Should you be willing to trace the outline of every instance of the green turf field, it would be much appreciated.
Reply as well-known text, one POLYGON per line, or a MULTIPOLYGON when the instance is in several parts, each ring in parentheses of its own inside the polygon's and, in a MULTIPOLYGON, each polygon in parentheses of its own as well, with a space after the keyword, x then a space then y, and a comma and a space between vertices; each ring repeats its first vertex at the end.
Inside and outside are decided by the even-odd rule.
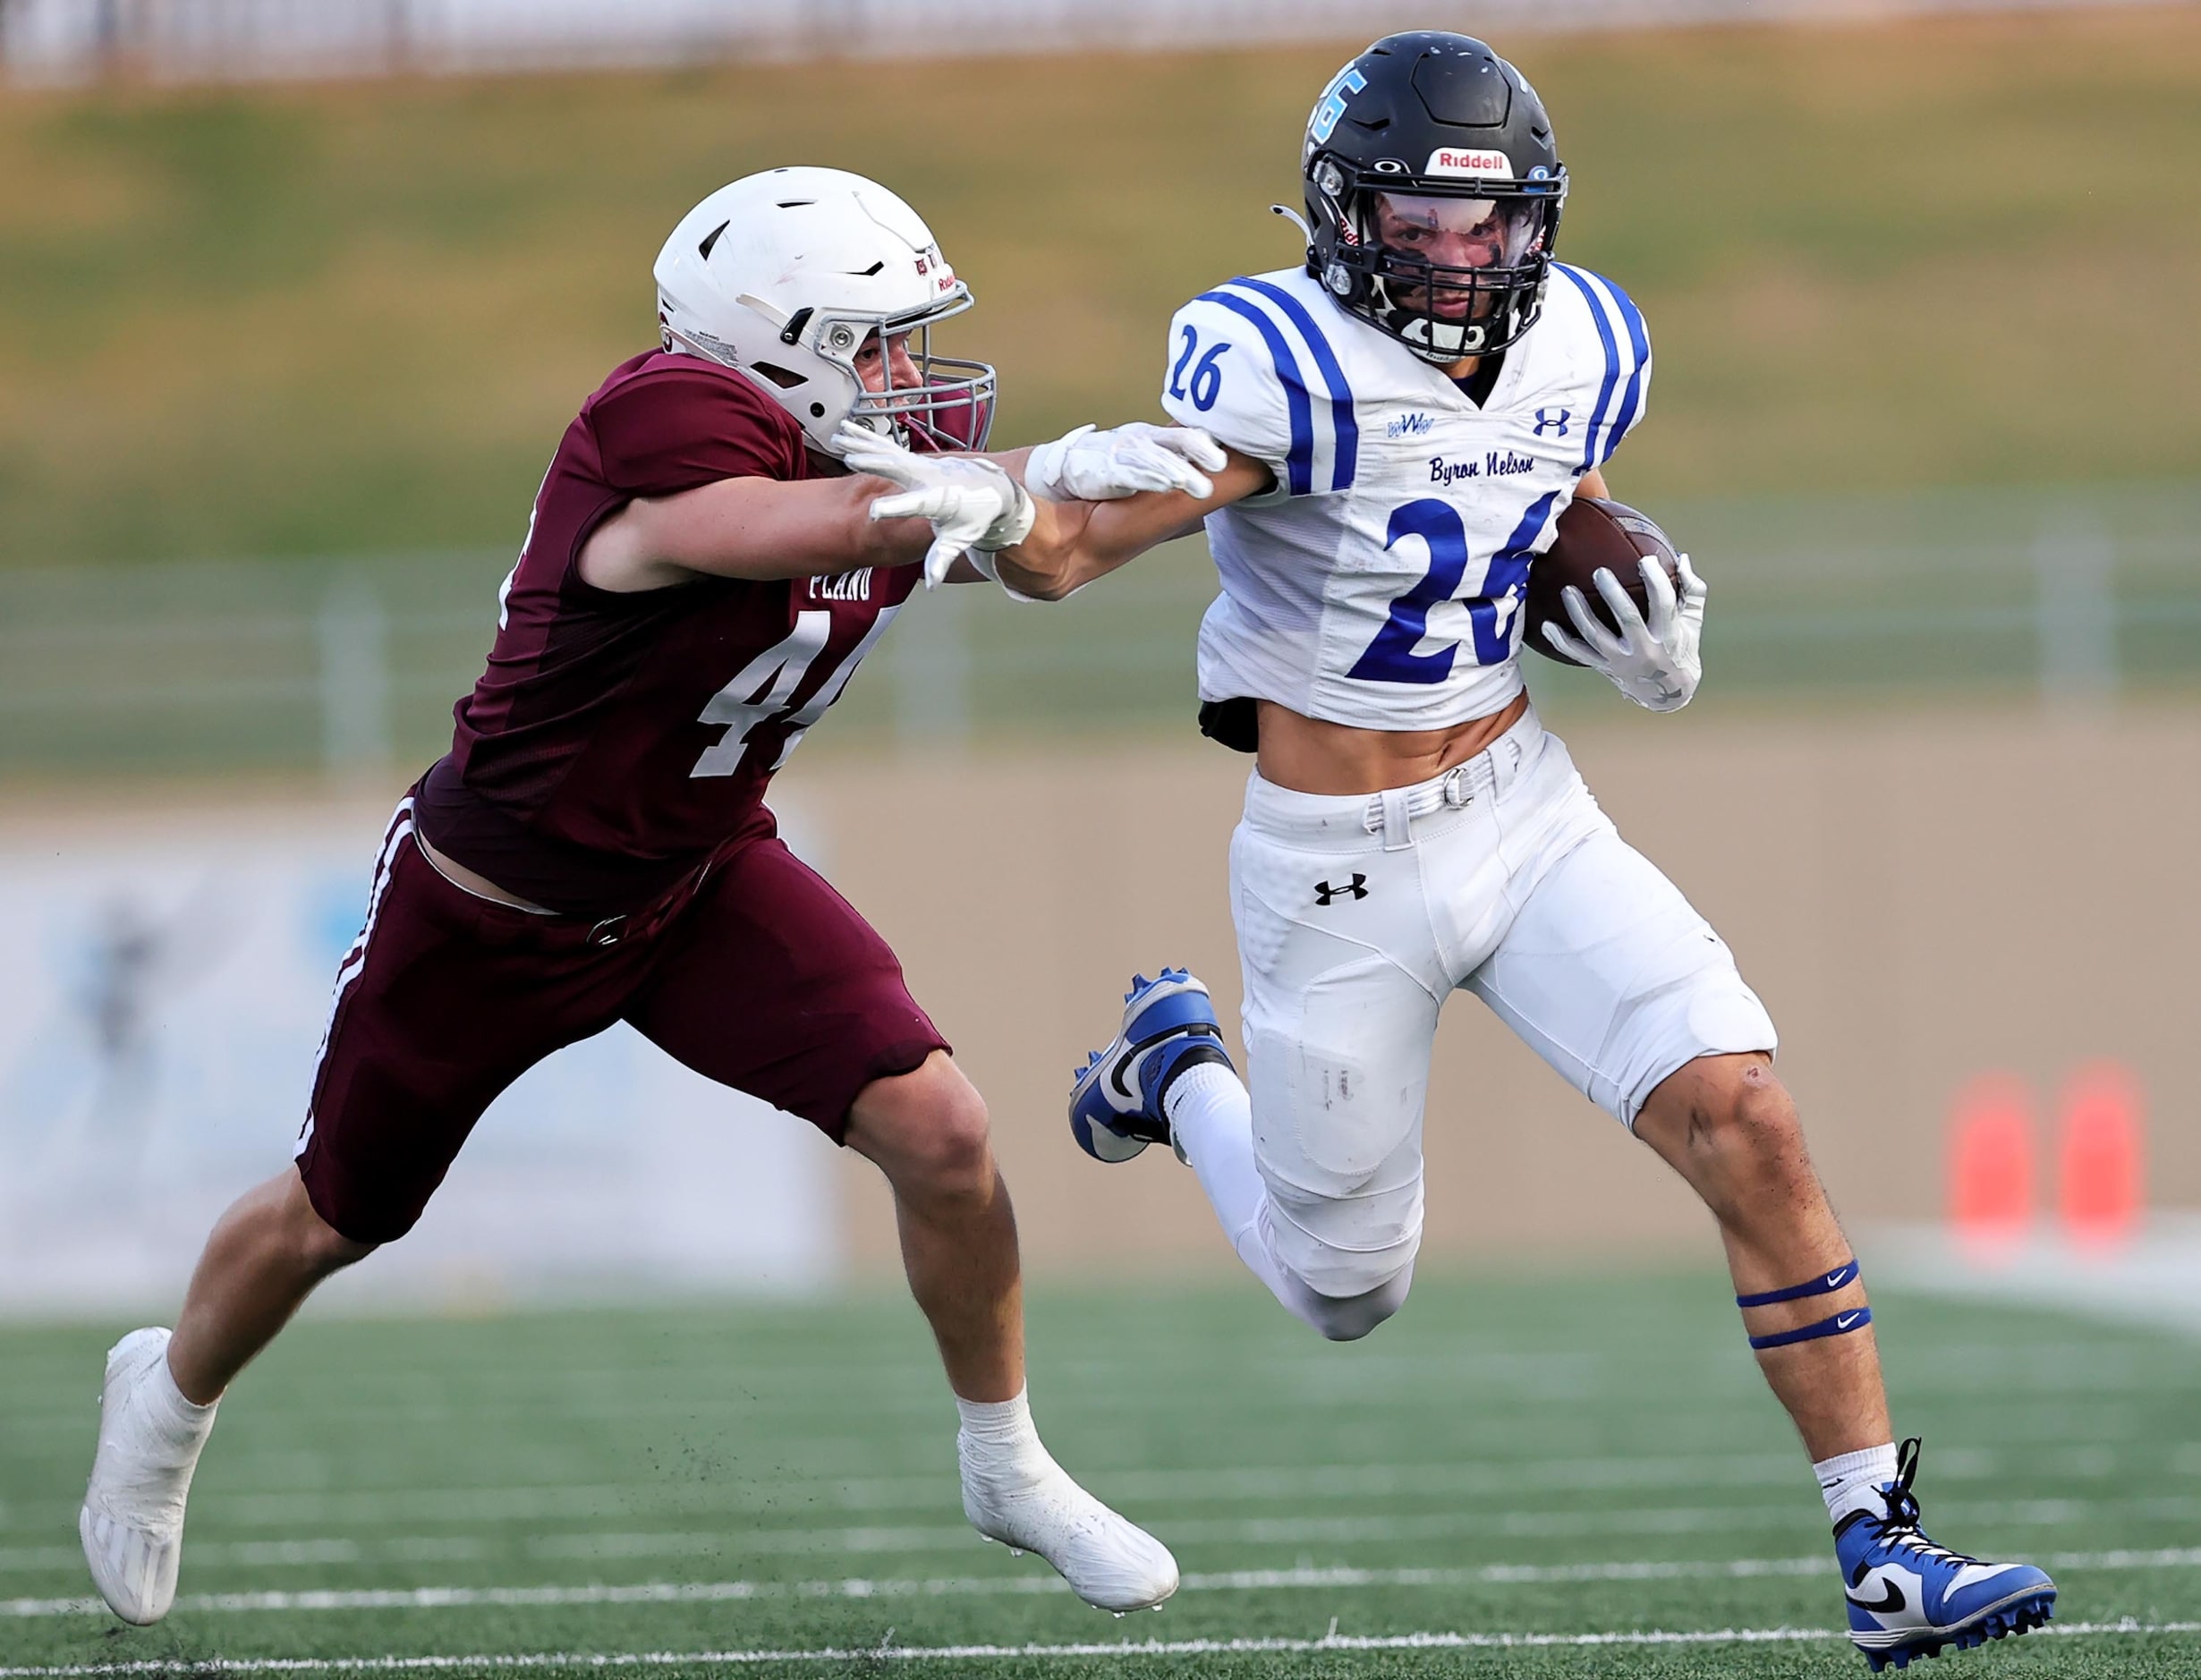
MULTIPOLYGON (((515 1654, 681 1675, 872 1675, 909 1672, 1244 1676, 1851 1676, 1866 1670, 1832 1630, 1841 1607, 1822 1514, 1786 1425, 1763 1391, 1713 1277, 1425 1281, 1403 1315, 1360 1346, 1327 1346, 1283 1318, 1253 1286, 1123 1302, 1046 1293, 1033 1306, 1034 1404, 1051 1446, 1087 1482, 1173 1543, 1186 1587, 1161 1614, 1114 1621, 1072 1601, 1041 1566, 981 1543, 961 1523, 953 1478, 952 1419, 915 1312, 900 1300, 300 1325, 233 1394, 199 1476, 180 1608, 159 1630, 131 1633, 86 1608, 72 1519, 91 1442, 103 1328, 0 1330, 0 1676, 86 1673, 86 1664, 145 1664, 178 1677, 217 1656, 254 1673, 434 1657, 474 1672, 515 1654), (1121 1641, 1185 1647, 1142 1655, 1121 1641)), ((2069 1318, 1883 1295, 1881 1309, 1902 1428, 1927 1438, 1922 1488, 1933 1533, 1964 1548, 2047 1562, 2063 1589, 2063 1633, 1944 1658, 1929 1674, 2201 1675, 2201 1345, 2069 1318)))
MULTIPOLYGON (((528 503, 561 428, 612 364, 653 341, 649 262, 679 214, 727 178, 792 160, 872 172, 917 203, 981 299, 953 339, 1002 367, 1002 442, 1027 441, 1080 421, 1153 414, 1170 311, 1217 279, 1294 262, 1296 236, 1264 207, 1296 198, 1298 140, 1314 93, 1354 43, 1234 53, 699 68, 660 73, 0 94, 0 565, 517 547, 528 503)), ((1617 276, 1644 304, 1658 351, 1650 419, 1615 465, 1615 488, 1656 509, 1677 498, 2189 479, 2201 470, 2201 413, 2180 369, 2201 364, 2201 12, 2165 7, 1823 27, 1509 36, 1500 42, 1538 81, 1574 177, 1560 254, 1617 276)))

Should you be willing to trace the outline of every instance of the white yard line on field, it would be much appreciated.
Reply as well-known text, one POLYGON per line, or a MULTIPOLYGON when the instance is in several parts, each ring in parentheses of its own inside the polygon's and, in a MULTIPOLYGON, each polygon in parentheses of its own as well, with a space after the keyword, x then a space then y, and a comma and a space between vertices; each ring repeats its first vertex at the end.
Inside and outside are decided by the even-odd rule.
MULTIPOLYGON (((475 1562, 490 1556, 490 1544, 470 1537, 407 1537, 360 1541, 335 1537, 311 1537, 259 1541, 200 1541, 192 1547, 193 1562, 237 1568, 278 1568, 427 1562, 475 1562)), ((51 1573, 81 1568, 84 1557, 79 1546, 48 1546, 30 1548, 0 1548, 0 1574, 51 1573)))
MULTIPOLYGON (((469 1562, 514 1555, 548 1562, 599 1562, 659 1557, 906 1557, 969 1550, 975 1537, 966 1524, 956 1523, 903 1526, 605 1532, 518 1538, 508 1543, 462 1537, 403 1536, 363 1543, 335 1537, 252 1542, 208 1542, 192 1557, 232 1567, 348 1566, 394 1562, 469 1562)), ((1555 1540, 1794 1530, 1799 1536, 1818 1525, 1802 1506, 1779 1505, 1551 1511, 1486 1511, 1168 1520, 1151 1523, 1162 1539, 1177 1545, 1359 1545, 1459 1540, 1555 1540)), ((1936 1516, 1968 1523, 2048 1529, 2107 1515, 2184 1522, 2201 1513, 2201 1498, 2172 1496, 2129 1498, 1939 1503, 1936 1516)), ((78 1567, 76 1552, 64 1545, 0 1551, 0 1575, 50 1574, 78 1567)))
MULTIPOLYGON (((760 1513, 785 1508, 793 1498, 854 1512, 956 1508, 957 1489, 952 1473, 852 1476, 779 1472, 733 1481, 587 1484, 521 1481, 488 1486, 396 1489, 203 1489, 193 1509, 200 1525, 276 1529, 323 1524, 577 1520, 599 1515, 636 1519, 655 1513, 701 1515, 760 1513)), ((1582 1491, 1678 1487, 1794 1485, 1803 1472, 1788 1454, 1699 1454, 1559 1456, 1524 1460, 1469 1459, 1449 1462, 1224 1465, 1166 1472, 1143 1468, 1091 1469, 1087 1477, 1104 1495, 1119 1501, 1241 1501, 1381 1497, 1476 1498, 1517 1491, 1582 1491)), ((2069 1480, 2097 1480, 2134 1472, 2157 1478, 2201 1476, 2201 1442, 2151 1442, 2143 1454, 2122 1453, 2097 1440, 2071 1447, 2066 1420, 2056 1455, 2026 1455, 2028 1469, 2069 1480)), ((1937 1449, 1933 1466, 1936 1482, 1993 1481, 2019 1455, 2017 1443, 1994 1447, 1937 1449)), ((74 1515, 73 1499, 0 1504, 0 1532, 64 1527, 74 1515)))
MULTIPOLYGON (((1058 1576, 1036 1571, 1015 1575, 923 1579, 851 1578, 791 1582, 740 1580, 727 1582, 293 1591, 184 1595, 176 1605, 180 1612, 293 1612, 727 1602, 776 1599, 877 1599, 1055 1594, 1069 1590, 1058 1576)), ((1189 1593, 1380 1587, 1433 1588, 1675 1579, 1740 1579, 1831 1573, 1828 1554, 1802 1557, 1701 1561, 1638 1560, 1563 1565, 1500 1564, 1445 1568, 1304 1567, 1186 1574, 1179 1591, 1189 1593)), ((2201 1567, 2201 1548, 2058 1554, 2042 1560, 2051 1569, 2122 1572, 2201 1567)), ((106 1614, 95 1598, 0 1599, 0 1620, 106 1614)))
MULTIPOLYGON (((206 1489, 194 1507, 200 1520, 252 1527, 338 1522, 544 1520, 668 1510, 687 1514, 781 1509, 793 1495, 852 1510, 955 1508, 958 1487, 952 1473, 864 1477, 817 1477, 782 1473, 722 1482, 506 1485, 466 1488, 238 1492, 206 1489)), ((1464 1497, 1510 1491, 1796 1484, 1804 1471, 1790 1455, 1703 1455, 1558 1457, 1537 1460, 1226 1466, 1168 1472, 1136 1469, 1093 1471, 1089 1479, 1117 1500, 1249 1498, 1425 1493, 1432 1497, 1464 1497)), ((1972 1448, 1938 1452, 1933 1468, 1940 1478, 1975 1480, 1995 1474, 1996 1455, 1972 1448)), ((17 1523, 34 1515, 25 1506, 17 1523)))
MULTIPOLYGON (((378 1673, 775 1665, 804 1662, 1072 1659, 1442 1650, 1500 1650, 1835 1642, 1848 1635, 1832 1629, 1777 1627, 1703 1630, 1636 1630, 1579 1633, 1442 1632, 1368 1636, 1330 1633, 1319 1639, 1251 1638, 1104 1642, 844 1647, 622 1653, 559 1652, 313 1659, 174 1659, 137 1662, 0 1667, 0 1680, 86 1680, 148 1675, 378 1673)), ((2066 1637, 2164 1636, 2201 1633, 2201 1622, 2146 1623, 2128 1621, 2052 1625, 2044 1632, 2066 1637)))

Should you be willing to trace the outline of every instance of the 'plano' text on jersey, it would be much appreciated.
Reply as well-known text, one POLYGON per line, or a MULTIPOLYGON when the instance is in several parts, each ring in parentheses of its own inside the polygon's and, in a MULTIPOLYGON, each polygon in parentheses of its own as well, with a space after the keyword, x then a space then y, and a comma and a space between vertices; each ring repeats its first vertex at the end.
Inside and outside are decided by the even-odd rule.
POLYGON ((829 576, 814 576, 809 580, 809 598, 812 600, 838 601, 869 601, 873 568, 864 567, 851 572, 829 576))

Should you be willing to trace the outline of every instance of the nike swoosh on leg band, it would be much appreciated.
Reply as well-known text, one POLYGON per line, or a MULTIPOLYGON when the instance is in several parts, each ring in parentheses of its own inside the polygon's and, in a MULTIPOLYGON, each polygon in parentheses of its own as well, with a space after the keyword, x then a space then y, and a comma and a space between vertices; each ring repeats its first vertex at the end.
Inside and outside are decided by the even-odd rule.
POLYGON ((1780 1303, 1816 1295, 1834 1293, 1857 1280, 1860 1271, 1858 1262, 1853 1258, 1830 1272, 1804 1284, 1763 1293, 1735 1296, 1737 1307, 1746 1309, 1780 1303))
POLYGON ((1762 1351, 1806 1341, 1851 1333, 1871 1323, 1873 1315, 1869 1307, 1859 1307, 1791 1330, 1749 1337, 1749 1345, 1755 1350, 1762 1351))

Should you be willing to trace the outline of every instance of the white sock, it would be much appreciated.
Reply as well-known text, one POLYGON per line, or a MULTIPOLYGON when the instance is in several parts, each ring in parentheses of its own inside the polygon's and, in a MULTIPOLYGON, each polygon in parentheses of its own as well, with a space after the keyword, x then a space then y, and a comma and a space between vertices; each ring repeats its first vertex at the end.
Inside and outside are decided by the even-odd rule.
POLYGON ((1277 1261, 1267 1232, 1268 1192, 1254 1158, 1250 1095, 1231 1068, 1210 1062, 1188 1069, 1171 1084, 1164 1101, 1165 1114, 1181 1153, 1194 1169, 1226 1235, 1243 1262, 1293 1315, 1314 1325, 1306 1305, 1309 1291, 1277 1261))
POLYGON ((1814 1462, 1814 1466, 1831 1520, 1837 1524, 1854 1511, 1863 1509, 1879 1512, 1885 1509, 1878 1489, 1895 1480, 1899 1469, 1896 1444, 1890 1443, 1814 1462))
POLYGON ((1254 1161, 1250 1094, 1230 1067, 1213 1062, 1193 1065, 1174 1080, 1164 1099, 1164 1110, 1178 1150, 1194 1169, 1226 1233, 1236 1244, 1240 1233, 1254 1223, 1267 1192, 1254 1161))
POLYGON ((991 1475, 1006 1471, 1033 1473, 1052 1466, 1052 1460, 1041 1441, 1029 1408, 1027 1390, 1022 1389, 1009 1400, 997 1403, 974 1401, 955 1396, 960 1421, 957 1446, 965 1468, 991 1475))
POLYGON ((187 1398, 174 1381, 165 1350, 148 1374, 141 1396, 153 1417, 159 1419, 164 1434, 180 1441, 189 1441, 208 1428, 220 1399, 201 1404, 187 1398))

